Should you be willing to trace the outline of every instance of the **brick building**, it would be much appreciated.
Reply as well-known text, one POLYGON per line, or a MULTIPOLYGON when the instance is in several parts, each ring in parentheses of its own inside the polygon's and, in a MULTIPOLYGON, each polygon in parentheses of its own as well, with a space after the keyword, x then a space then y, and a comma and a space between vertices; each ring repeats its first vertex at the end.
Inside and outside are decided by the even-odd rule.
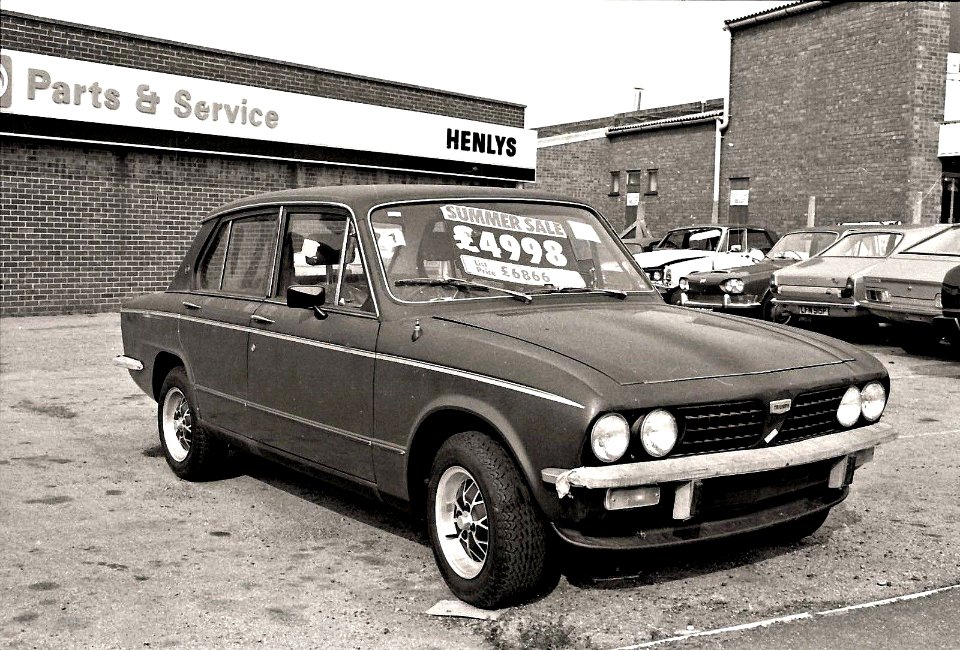
POLYGON ((314 185, 374 183, 447 183, 510 186, 535 179, 535 134, 524 130, 524 106, 216 50, 8 12, 0 12, 1 59, 0 98, 0 305, 3 316, 116 310, 129 297, 165 288, 205 212, 225 202, 259 192, 314 185), (514 147, 497 146, 512 139, 514 147))
POLYGON ((726 22, 732 40, 728 114, 719 116, 699 104, 658 109, 684 116, 670 124, 650 110, 539 130, 538 182, 543 187, 577 194, 601 206, 614 224, 631 222, 626 192, 612 193, 611 179, 632 170, 641 181, 633 198, 654 233, 692 222, 758 222, 780 231, 810 223, 887 219, 923 222, 960 220, 960 195, 955 196, 960 170, 960 56, 959 6, 940 2, 890 2, 880 3, 800 2, 726 22), (654 169, 658 184, 655 194, 642 181, 654 169))

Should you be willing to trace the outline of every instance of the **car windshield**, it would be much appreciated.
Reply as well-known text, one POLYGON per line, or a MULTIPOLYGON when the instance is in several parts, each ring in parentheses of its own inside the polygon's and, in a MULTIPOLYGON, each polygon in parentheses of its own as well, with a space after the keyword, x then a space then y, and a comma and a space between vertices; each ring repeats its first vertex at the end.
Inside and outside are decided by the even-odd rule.
POLYGON ((954 228, 938 234, 904 251, 908 253, 928 255, 945 255, 949 256, 960 257, 960 228, 954 228))
POLYGON ((668 232, 664 237, 654 248, 658 249, 688 249, 708 251, 717 251, 721 240, 722 232, 719 228, 704 227, 706 228, 695 228, 681 229, 668 232))
POLYGON ((880 258, 889 256, 895 249, 903 237, 902 233, 877 231, 873 232, 854 233, 842 238, 834 245, 822 252, 821 257, 847 257, 880 258))
POLYGON ((789 233, 780 239, 768 253, 768 257, 772 259, 784 259, 803 260, 818 254, 836 241, 839 235, 835 232, 823 231, 821 232, 801 232, 789 233))
POLYGON ((651 286, 595 215, 583 208, 535 202, 483 202, 452 200, 388 206, 373 210, 370 217, 390 293, 400 300, 416 302, 493 297, 518 297, 525 300, 532 294, 597 291, 619 296, 631 291, 653 291, 651 286))

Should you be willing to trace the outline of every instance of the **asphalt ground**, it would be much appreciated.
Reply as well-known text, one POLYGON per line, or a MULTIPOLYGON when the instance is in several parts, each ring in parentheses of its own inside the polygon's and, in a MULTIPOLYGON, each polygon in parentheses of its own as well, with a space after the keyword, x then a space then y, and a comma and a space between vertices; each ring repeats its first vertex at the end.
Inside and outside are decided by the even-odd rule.
POLYGON ((0 634, 0 645, 7 647, 190 647, 433 648, 638 647, 657 641, 656 647, 955 647, 960 634, 960 593, 955 588, 908 601, 895 598, 960 584, 960 365, 947 345, 921 356, 906 355, 883 329, 855 340, 884 361, 894 382, 884 421, 899 429, 900 438, 878 449, 874 461, 858 471, 849 499, 834 509, 821 531, 797 544, 774 545, 761 538, 657 553, 568 557, 559 586, 541 601, 503 611, 496 621, 429 616, 426 610, 449 597, 421 528, 405 515, 338 487, 250 457, 235 456, 225 477, 205 483, 180 482, 165 465, 156 434, 156 407, 110 359, 121 351, 118 315, 0 319, 0 634), (861 610, 848 607, 876 601, 890 602, 861 610), (788 620, 754 627, 749 624, 784 618, 788 620))

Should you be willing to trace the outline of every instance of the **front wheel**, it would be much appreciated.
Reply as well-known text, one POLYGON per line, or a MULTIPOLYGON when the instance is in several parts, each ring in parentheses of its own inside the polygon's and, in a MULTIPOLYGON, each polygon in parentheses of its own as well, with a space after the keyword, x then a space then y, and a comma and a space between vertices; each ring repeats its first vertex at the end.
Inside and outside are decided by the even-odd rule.
POLYGON ((222 442, 213 438, 200 426, 192 387, 182 367, 176 367, 169 372, 163 383, 158 402, 158 425, 160 441, 167 463, 176 475, 186 480, 200 480, 212 477, 220 465, 226 453, 226 449, 222 442))
POLYGON ((494 609, 529 599, 545 589, 558 574, 550 558, 547 527, 524 481, 513 462, 500 445, 487 436, 477 432, 455 434, 442 445, 433 462, 428 487, 427 511, 428 531, 437 563, 445 580, 452 591, 461 600, 482 608, 494 609))

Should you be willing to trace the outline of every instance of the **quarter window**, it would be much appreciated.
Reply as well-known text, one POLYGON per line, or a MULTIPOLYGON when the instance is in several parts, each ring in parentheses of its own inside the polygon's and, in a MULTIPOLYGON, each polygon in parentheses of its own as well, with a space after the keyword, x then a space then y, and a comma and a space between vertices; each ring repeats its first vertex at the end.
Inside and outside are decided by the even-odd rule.
POLYGON ((277 216, 270 214, 232 220, 230 227, 230 233, 221 288, 224 292, 261 297, 267 295, 268 283, 273 266, 273 261, 276 248, 277 216))
POLYGON ((221 224, 207 252, 198 268, 197 281, 197 289, 219 291, 222 278, 229 234, 230 222, 221 224))

